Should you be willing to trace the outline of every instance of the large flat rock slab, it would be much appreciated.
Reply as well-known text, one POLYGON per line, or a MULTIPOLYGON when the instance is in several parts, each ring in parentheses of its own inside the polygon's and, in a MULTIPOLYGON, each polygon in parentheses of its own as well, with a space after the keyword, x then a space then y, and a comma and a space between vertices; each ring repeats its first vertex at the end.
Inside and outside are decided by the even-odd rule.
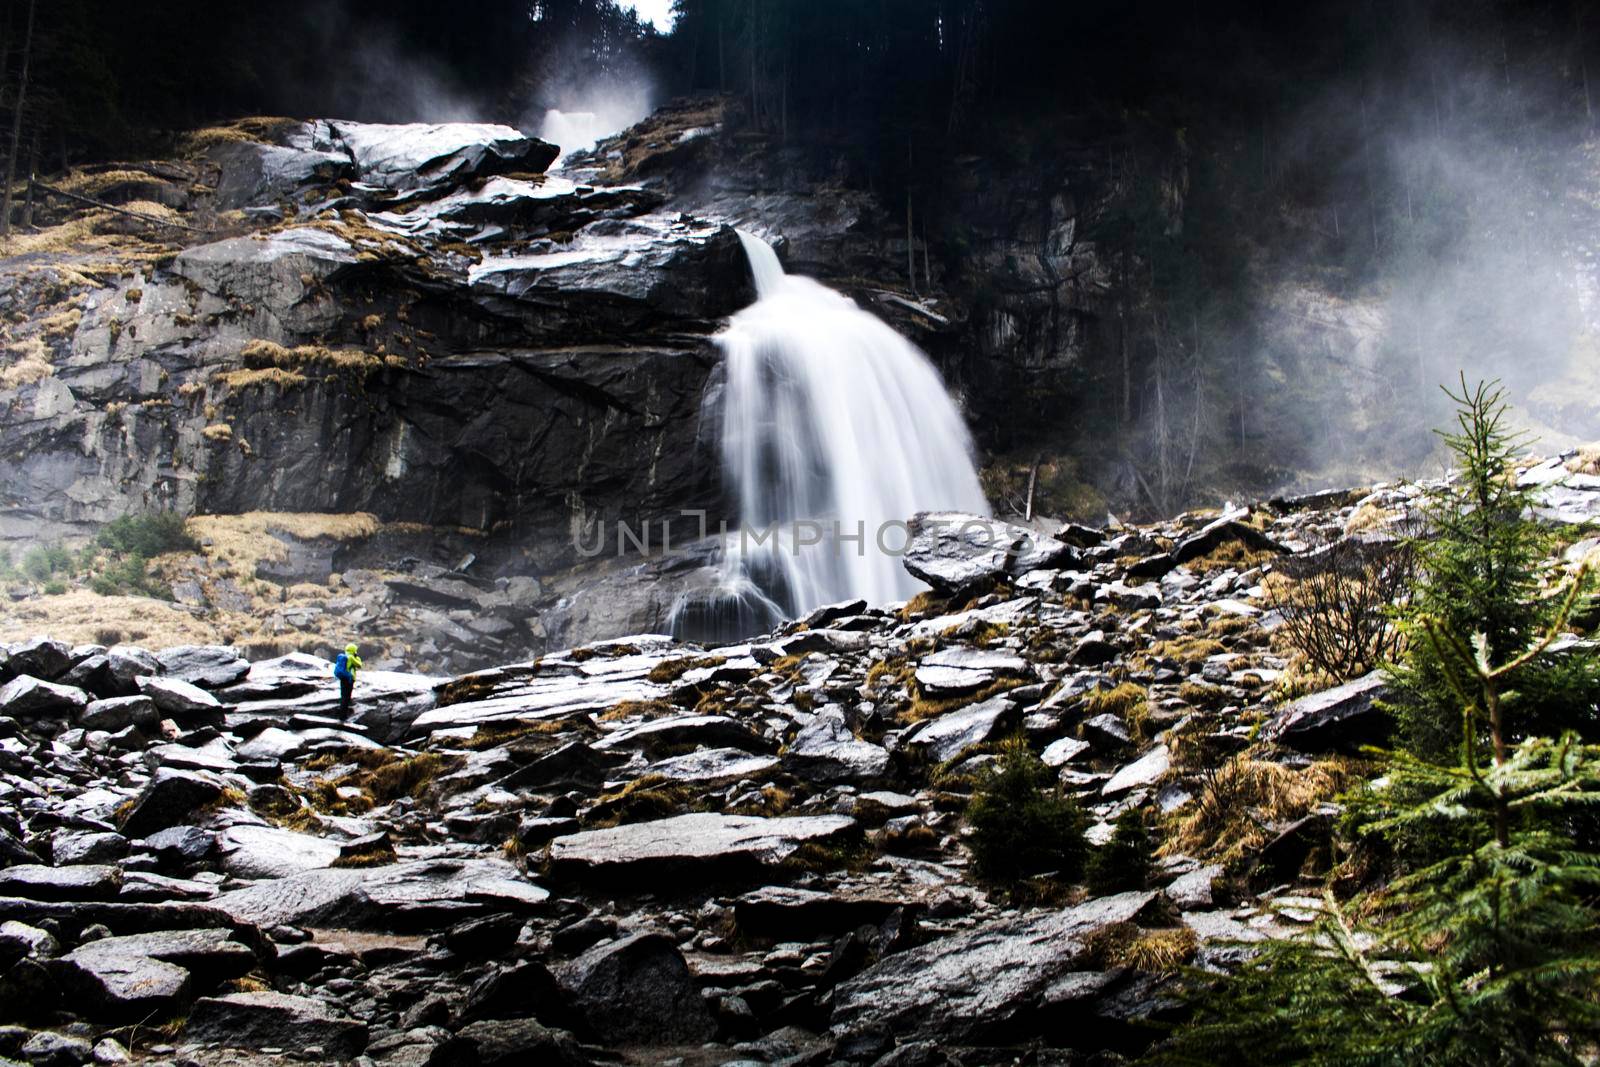
MULTIPOLYGON (((1002 919, 890 956, 837 988, 832 1023, 835 1031, 849 1032, 882 1025, 899 1036, 965 1043, 1001 1036, 1011 1027, 1042 1008, 1044 995, 1051 983, 1071 972, 1084 970, 1092 935, 1120 923, 1130 922, 1158 898, 1155 892, 1131 892, 1095 899, 1062 911, 1002 919)), ((1025 1026, 1013 1032, 1031 1032, 1025 1026)))
POLYGON ((498 859, 417 861, 363 869, 318 869, 271 880, 220 895, 212 905, 238 920, 263 925, 280 924, 394 930, 428 929, 489 912, 528 912, 543 906, 550 894, 527 879, 515 866, 498 859))
POLYGON ((779 866, 805 844, 830 844, 851 835, 858 825, 848 816, 830 815, 771 818, 703 813, 691 813, 665 819, 584 832, 555 839, 550 846, 550 873, 553 878, 602 882, 633 879, 648 875, 703 879, 756 874, 779 866))

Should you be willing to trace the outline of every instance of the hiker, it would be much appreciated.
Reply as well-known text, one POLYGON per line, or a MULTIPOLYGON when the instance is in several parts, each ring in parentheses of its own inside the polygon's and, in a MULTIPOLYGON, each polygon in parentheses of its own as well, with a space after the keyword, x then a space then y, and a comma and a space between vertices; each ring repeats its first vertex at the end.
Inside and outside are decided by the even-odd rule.
POLYGON ((357 652, 357 646, 352 642, 339 654, 334 662, 333 673, 340 683, 340 702, 339 706, 341 713, 348 714, 350 710, 353 685, 356 671, 362 667, 362 662, 357 652))

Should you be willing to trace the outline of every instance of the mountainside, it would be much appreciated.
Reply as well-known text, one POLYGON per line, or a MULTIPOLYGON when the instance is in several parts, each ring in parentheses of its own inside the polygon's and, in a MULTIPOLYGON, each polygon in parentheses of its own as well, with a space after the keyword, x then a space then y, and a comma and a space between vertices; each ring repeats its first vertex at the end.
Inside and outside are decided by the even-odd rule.
MULTIPOLYGON (((1069 525, 1054 539, 975 517, 923 518, 905 564, 937 589, 904 606, 833 605, 750 643, 705 649, 645 634, 450 678, 370 669, 359 673, 351 713, 341 714, 328 662, 298 654, 249 664, 231 647, 70 646, 39 637, 0 651, 0 941, 1 999, 32 1025, 79 1020, 63 1031, 0 1030, 0 1055, 81 1063, 93 1046, 210 1065, 367 1057, 374 1063, 594 1063, 1063 1063, 1144 1049, 1177 1008, 1172 977, 1179 965, 1237 963, 1241 943, 1288 935, 1310 919, 1330 867, 1336 796, 1366 768, 1357 748, 1387 735, 1381 673, 1294 700, 1314 680, 1286 643, 1276 575, 1343 546, 1385 546, 1406 529, 1421 487, 1402 484, 1288 500, 1103 533, 1069 525), (1083 877, 1042 877, 1002 890, 992 865, 1039 843, 995 837, 972 803, 1014 756, 1020 735, 1083 814, 1092 851, 1083 877), (1142 813, 1148 841, 1128 837, 1129 813, 1142 813)), ((1600 481, 1590 456, 1532 466, 1521 477, 1542 489, 1540 518, 1563 527, 1600 523, 1600 481)), ((1566 550, 1567 565, 1595 557, 1592 536, 1566 550)))

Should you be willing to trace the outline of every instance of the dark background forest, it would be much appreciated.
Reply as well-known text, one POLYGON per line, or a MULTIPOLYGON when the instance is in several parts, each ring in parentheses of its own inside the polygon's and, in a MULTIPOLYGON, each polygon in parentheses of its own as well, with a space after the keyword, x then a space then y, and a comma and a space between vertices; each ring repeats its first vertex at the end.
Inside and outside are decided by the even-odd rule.
MULTIPOLYGON (((1593 5, 1572 0, 1238 3, 982 0, 677 0, 675 26, 663 34, 607 0, 476 0, 448 5, 420 0, 190 0, 138 5, 91 0, 5 0, 0 6, 0 107, 21 172, 163 151, 177 131, 249 113, 397 121, 477 119, 537 128, 537 116, 581 93, 629 85, 658 103, 681 94, 723 92, 738 100, 746 127, 788 148, 843 160, 850 179, 891 209, 913 201, 943 282, 974 306, 1008 299, 975 257, 952 161, 978 158, 1016 173, 1092 173, 1097 208, 1084 218, 1111 296, 1097 309, 1090 356, 1065 369, 1049 360, 969 406, 988 454, 1032 469, 1051 452, 1078 457, 1059 481, 1065 509, 1103 498, 1158 512, 1226 491, 1412 469, 1428 460, 1441 383, 1461 370, 1505 378, 1539 430, 1582 435, 1595 414, 1583 391, 1600 380, 1584 296, 1600 192, 1592 153, 1600 40, 1593 5), (1267 290, 1288 281, 1313 294, 1314 314, 1372 318, 1366 361, 1309 361, 1267 290), (32 74, 25 108, 15 108, 24 53, 32 74)), ((991 374, 989 366, 941 360, 954 389, 991 374)))

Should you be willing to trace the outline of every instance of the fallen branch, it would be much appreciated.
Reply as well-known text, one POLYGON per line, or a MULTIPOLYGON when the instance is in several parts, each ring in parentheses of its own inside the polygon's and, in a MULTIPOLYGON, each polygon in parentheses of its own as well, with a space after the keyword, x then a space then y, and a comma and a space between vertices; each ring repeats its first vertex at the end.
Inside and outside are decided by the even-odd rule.
POLYGON ((195 227, 117 206, 84 195, 68 192, 35 180, 32 184, 39 190, 47 194, 125 215, 160 226, 170 227, 197 233, 206 232, 195 227))

